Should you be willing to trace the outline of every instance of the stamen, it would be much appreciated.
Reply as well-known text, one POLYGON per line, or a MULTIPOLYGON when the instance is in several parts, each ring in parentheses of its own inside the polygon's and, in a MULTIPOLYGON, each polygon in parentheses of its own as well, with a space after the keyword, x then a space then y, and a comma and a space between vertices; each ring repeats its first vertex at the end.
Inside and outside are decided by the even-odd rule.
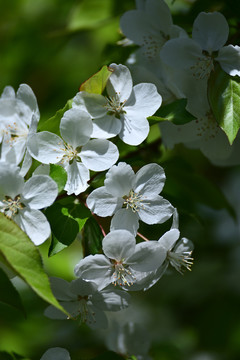
POLYGON ((5 197, 8 199, 4 199, 3 202, 5 204, 2 208, 4 214, 9 218, 11 218, 18 213, 19 209, 23 209, 24 205, 20 202, 20 196, 16 196, 15 199, 9 198, 11 197, 5 197))
POLYGON ((134 275, 132 274, 130 270, 125 267, 124 266, 122 262, 123 261, 115 261, 114 265, 113 266, 115 270, 113 274, 113 277, 114 279, 112 283, 115 287, 116 285, 125 286, 129 286, 133 285, 133 284, 136 279, 134 275))
POLYGON ((116 117, 120 117, 120 113, 121 114, 126 112, 123 110, 123 108, 126 102, 126 100, 125 100, 122 102, 120 102, 119 98, 115 96, 112 96, 108 98, 106 96, 107 103, 105 106, 109 113, 116 116, 116 117))
POLYGON ((175 267, 176 270, 182 274, 183 274, 185 269, 191 271, 191 265, 193 264, 193 260, 195 260, 190 256, 192 255, 192 251, 187 251, 179 253, 168 251, 167 256, 168 259, 173 267, 175 267))
POLYGON ((198 80, 202 80, 209 77, 212 70, 213 71, 214 70, 213 59, 208 55, 206 55, 202 57, 198 57, 196 63, 192 66, 190 67, 193 77, 194 77, 198 80))
POLYGON ((134 213, 139 211, 141 207, 143 209, 144 209, 144 205, 141 203, 142 199, 142 195, 140 195, 132 190, 130 190, 129 195, 124 196, 123 198, 125 201, 124 200, 123 206, 127 208, 131 208, 134 213))

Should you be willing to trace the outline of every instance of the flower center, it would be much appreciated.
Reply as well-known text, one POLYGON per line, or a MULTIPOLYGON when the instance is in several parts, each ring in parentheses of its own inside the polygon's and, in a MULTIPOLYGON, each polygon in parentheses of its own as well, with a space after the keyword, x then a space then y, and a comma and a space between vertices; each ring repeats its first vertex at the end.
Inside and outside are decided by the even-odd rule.
POLYGON ((88 296, 84 296, 78 295, 78 307, 76 311, 71 318, 75 319, 75 320, 79 319, 80 320, 80 324, 85 323, 91 324, 96 322, 95 315, 88 303, 89 298, 88 296))
POLYGON ((65 144, 65 148, 62 149, 64 152, 65 153, 63 157, 62 158, 61 163, 70 162, 74 159, 79 159, 79 149, 74 149, 71 145, 67 144, 65 144))
POLYGON ((142 195, 140 195, 132 190, 130 190, 129 195, 124 196, 123 198, 124 200, 123 207, 130 208, 131 208, 134 213, 139 211, 141 207, 143 210, 144 206, 141 202, 143 199, 142 200, 142 195))
POLYGON ((2 209, 3 213, 9 218, 11 218, 18 213, 19 209, 23 209, 24 205, 20 202, 20 196, 16 196, 15 199, 9 198, 11 197, 5 197, 7 198, 3 200, 4 205, 3 203, 2 209))
POLYGON ((117 96, 113 96, 108 98, 106 96, 107 103, 105 106, 108 111, 109 116, 110 115, 114 115, 118 118, 120 118, 120 114, 126 113, 123 109, 124 106, 126 102, 126 100, 122 102, 121 103, 119 99, 117 96))
POLYGON ((198 80, 202 80, 208 78, 210 74, 214 69, 213 61, 212 57, 208 55, 204 55, 203 57, 198 57, 196 63, 192 66, 190 68, 191 71, 194 78, 195 78, 198 80))
POLYGON ((124 286, 129 286, 133 285, 133 284, 136 279, 129 269, 125 268, 122 262, 123 261, 115 261, 113 265, 114 269, 113 278, 114 279, 112 283, 115 287, 117 285, 124 286))
POLYGON ((168 251, 167 256, 167 257, 171 264, 176 270, 182 274, 183 274, 184 270, 186 269, 190 271, 191 271, 191 266, 193 263, 193 258, 191 257, 192 253, 192 251, 187 251, 176 253, 177 252, 168 251))

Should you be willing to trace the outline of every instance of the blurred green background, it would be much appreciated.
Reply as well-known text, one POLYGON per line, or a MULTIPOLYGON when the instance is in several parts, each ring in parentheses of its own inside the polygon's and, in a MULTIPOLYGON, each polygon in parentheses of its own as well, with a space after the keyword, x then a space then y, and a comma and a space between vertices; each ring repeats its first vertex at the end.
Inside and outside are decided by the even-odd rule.
MULTIPOLYGON (((240 261, 239 228, 240 193, 239 189, 240 175, 240 168, 226 169, 213 167, 198 151, 192 151, 179 147, 161 162, 167 173, 172 174, 172 170, 182 161, 181 166, 210 180, 221 187, 238 215, 235 221, 225 209, 211 209, 210 204, 204 204, 198 198, 193 208, 191 202, 195 200, 184 196, 178 198, 180 211, 180 228, 183 236, 191 238, 195 245, 194 256, 195 260, 192 271, 184 276, 174 272, 164 276, 157 285, 147 292, 133 294, 132 312, 136 311, 136 319, 144 328, 151 341, 150 355, 157 360, 240 360, 240 261)), ((122 39, 119 29, 119 17, 127 10, 135 7, 134 0, 67 0, 1 0, 0 20, 0 91, 7 85, 12 85, 16 91, 20 83, 26 83, 30 85, 37 97, 42 119, 47 119, 64 106, 67 100, 75 95, 81 83, 106 64, 113 62, 124 63, 132 49, 119 47, 116 42, 122 39)), ((105 333, 91 331, 85 326, 79 327, 77 322, 65 321, 52 321, 42 316, 46 304, 19 280, 14 280, 21 294, 26 312, 26 318, 16 311, 0 303, 0 350, 13 351, 34 360, 38 360, 49 347, 60 346, 69 349, 73 360, 80 359, 92 359, 107 350, 104 344, 105 333)), ((234 44, 239 44, 240 32, 240 2, 231 0, 220 1, 201 0, 197 1, 177 0, 168 2, 173 12, 174 22, 190 32, 193 20, 200 11, 215 10, 221 11, 227 18, 232 26, 230 34, 234 44)), ((39 248, 43 254, 45 266, 49 274, 71 280, 73 269, 81 254, 81 245, 76 241, 66 250, 47 260, 48 242, 39 248)), ((154 230, 144 229, 153 233, 151 239, 155 238, 154 230)), ((171 199, 174 204, 174 188, 171 199)), ((154 152, 153 158, 159 154, 154 152)))

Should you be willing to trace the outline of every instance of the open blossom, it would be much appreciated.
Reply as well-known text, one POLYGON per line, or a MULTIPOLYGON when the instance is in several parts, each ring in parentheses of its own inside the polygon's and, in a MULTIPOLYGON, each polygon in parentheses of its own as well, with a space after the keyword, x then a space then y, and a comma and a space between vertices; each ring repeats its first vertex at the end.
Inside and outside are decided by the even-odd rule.
POLYGON ((165 176, 163 168, 157 164, 149 164, 143 167, 135 174, 130 165, 122 162, 112 167, 107 173, 103 186, 93 191, 87 198, 87 204, 91 211, 100 216, 105 217, 114 215, 111 224, 111 230, 122 229, 126 229, 136 234, 140 220, 148 224, 162 223, 172 216, 174 209, 168 201, 159 195, 165 183, 165 176))
POLYGON ((2 162, 0 162, 0 211, 9 218, 16 222, 19 226, 29 237, 34 243, 36 245, 43 243, 50 235, 51 231, 50 226, 44 214, 38 210, 50 206, 56 198, 58 193, 57 185, 48 175, 38 175, 31 177, 25 184, 23 176, 20 175, 20 169, 14 165, 2 162))
POLYGON ((85 190, 89 186, 87 182, 90 179, 89 170, 98 171, 102 171, 111 167, 117 160, 119 155, 117 147, 108 140, 100 139, 96 139, 90 140, 92 129, 92 121, 89 115, 85 112, 75 108, 65 112, 60 123, 60 130, 62 138, 53 133, 46 131, 33 134, 28 138, 28 149, 32 157, 44 164, 58 164, 63 166, 67 173, 67 181, 64 189, 67 191, 68 195, 73 193, 77 195, 85 190))
MULTIPOLYGON (((130 298, 129 294, 120 290, 111 289, 99 290, 96 284, 90 281, 85 281, 80 278, 74 280, 70 283, 60 278, 51 278, 51 286, 55 296, 63 307, 70 315, 71 318, 80 320, 80 323, 85 323, 92 328, 107 328, 107 319, 104 311, 118 311, 127 307, 130 298)), ((66 315, 55 307, 51 305, 45 311, 46 316, 52 319, 67 319, 66 315)))
POLYGON ((118 135, 126 143, 130 145, 138 145, 144 141, 148 135, 149 131, 149 125, 147 117, 153 115, 160 106, 162 101, 161 97, 158 93, 155 85, 148 83, 142 83, 133 87, 132 77, 129 70, 126 66, 122 65, 111 64, 110 67, 113 71, 109 78, 106 88, 107 92, 107 96, 96 94, 92 94, 82 91, 77 94, 73 100, 73 108, 78 108, 87 111, 93 119, 93 131, 90 137, 97 138, 110 138, 118 135))
POLYGON ((240 47, 231 45, 224 46, 227 40, 229 32, 229 28, 226 19, 221 13, 217 12, 207 13, 201 12, 194 21, 192 35, 192 39, 184 38, 173 39, 167 42, 161 51, 161 57, 166 63, 179 68, 180 69, 188 70, 196 80, 205 78, 207 80, 211 72, 214 68, 214 61, 218 61, 225 72, 232 76, 239 75, 240 77, 240 47), (215 52, 219 52, 216 57, 215 52))
POLYGON ((164 255, 157 243, 152 241, 136 244, 136 241, 133 235, 127 230, 115 230, 106 235, 102 242, 104 255, 100 254, 90 255, 81 260, 76 266, 74 271, 76 276, 78 276, 88 281, 92 281, 96 283, 101 290, 110 284, 117 285, 127 290, 131 290, 131 286, 141 281, 146 272, 155 270, 158 266, 159 262, 164 255))
POLYGON ((25 175, 31 165, 31 158, 26 149, 26 144, 29 134, 36 131, 38 122, 40 117, 36 98, 31 88, 25 84, 21 84, 16 94, 13 88, 9 86, 5 87, 0 99, 0 144, 2 141, 1 152, 1 160, 18 165, 24 158, 24 165, 22 165, 22 174, 25 175))
POLYGON ((187 36, 184 30, 179 27, 180 26, 173 25, 171 13, 167 4, 162 0, 146 0, 142 6, 135 10, 128 11, 121 17, 120 24, 121 29, 125 36, 131 40, 136 44, 141 46, 143 55, 148 59, 151 60, 158 56, 161 48, 165 42, 172 38, 180 36, 187 36))

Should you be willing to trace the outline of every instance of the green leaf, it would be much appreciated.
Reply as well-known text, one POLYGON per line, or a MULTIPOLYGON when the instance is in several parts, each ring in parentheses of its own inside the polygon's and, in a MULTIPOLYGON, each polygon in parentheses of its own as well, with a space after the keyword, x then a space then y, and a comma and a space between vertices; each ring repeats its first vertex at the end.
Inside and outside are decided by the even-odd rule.
POLYGON ((25 315, 25 310, 22 303, 20 296, 18 292, 3 270, 0 267, 0 302, 2 302, 15 308, 20 311, 25 315))
POLYGON ((84 227, 83 241, 84 243, 84 252, 85 256, 90 254, 94 254, 99 253, 102 247, 102 244, 103 234, 99 225, 93 216, 87 220, 87 221, 84 227))
POLYGON ((215 118, 219 125, 226 134, 231 145, 232 144, 237 134, 240 127, 240 78, 237 76, 233 77, 224 72, 220 67, 221 66, 216 66, 215 70, 211 75, 209 80, 208 89, 208 97, 211 108, 215 118))
POLYGON ((53 164, 50 164, 50 172, 49 174, 52 179, 57 183, 58 187, 58 193, 59 193, 63 190, 67 180, 67 174, 64 168, 61 166, 53 164))
POLYGON ((82 228, 89 217, 92 213, 87 208, 72 197, 67 198, 55 203, 47 209, 45 213, 51 226, 53 237, 51 245, 49 251, 49 257, 55 254, 71 244, 75 239, 77 235, 82 228))
POLYGON ((59 131, 60 123, 61 119, 66 111, 72 108, 72 100, 68 100, 64 108, 57 111, 56 114, 52 117, 44 121, 40 121, 38 126, 38 130, 41 131, 48 131, 56 134, 60 136, 60 129, 59 131))
POLYGON ((187 99, 179 99, 170 104, 165 105, 161 107, 160 108, 156 113, 154 116, 147 117, 150 123, 150 125, 152 125, 159 122, 165 121, 169 121, 175 124, 176 125, 180 125, 185 124, 195 119, 195 117, 189 113, 186 109, 187 101, 187 99))
POLYGON ((12 221, 7 218, 2 214, 0 214, 0 252, 9 265, 9 266, 13 268, 16 272, 39 296, 62 311, 66 313, 56 300, 52 293, 48 277, 44 271, 43 268, 41 257, 37 248, 20 228, 12 221))
POLYGON ((92 76, 87 80, 83 83, 81 85, 79 91, 85 91, 89 93, 100 94, 103 92, 106 86, 106 84, 109 78, 113 71, 108 67, 105 64, 97 73, 92 76))

